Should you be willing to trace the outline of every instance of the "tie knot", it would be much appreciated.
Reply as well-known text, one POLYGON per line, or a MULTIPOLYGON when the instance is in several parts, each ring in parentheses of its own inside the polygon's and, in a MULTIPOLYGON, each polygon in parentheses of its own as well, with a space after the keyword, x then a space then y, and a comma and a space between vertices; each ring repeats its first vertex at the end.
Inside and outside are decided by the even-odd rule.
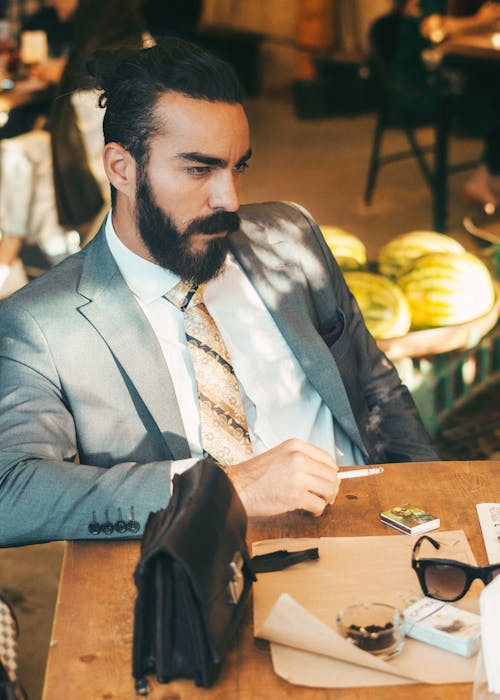
POLYGON ((203 285, 197 285, 191 282, 181 280, 163 296, 181 311, 185 311, 189 307, 197 304, 203 301, 203 285))

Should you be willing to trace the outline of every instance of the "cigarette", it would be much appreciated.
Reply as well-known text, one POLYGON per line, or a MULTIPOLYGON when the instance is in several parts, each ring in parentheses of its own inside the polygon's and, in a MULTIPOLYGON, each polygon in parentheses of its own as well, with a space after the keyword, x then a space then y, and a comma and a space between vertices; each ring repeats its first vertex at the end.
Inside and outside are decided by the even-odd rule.
POLYGON ((350 470, 338 473, 338 479, 340 480, 348 478, 361 477, 382 473, 385 470, 381 467, 373 467, 375 468, 360 469, 350 470))

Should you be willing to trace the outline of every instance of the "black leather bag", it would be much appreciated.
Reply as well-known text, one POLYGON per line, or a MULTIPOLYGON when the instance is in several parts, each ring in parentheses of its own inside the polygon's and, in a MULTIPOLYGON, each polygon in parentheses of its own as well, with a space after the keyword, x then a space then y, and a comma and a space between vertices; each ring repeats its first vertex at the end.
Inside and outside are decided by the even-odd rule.
POLYGON ((211 459, 204 459, 182 474, 174 476, 172 496, 167 508, 150 515, 145 528, 140 559, 134 574, 137 591, 134 622, 133 655, 133 671, 137 692, 144 695, 148 692, 147 675, 154 674, 160 683, 179 678, 193 679, 197 686, 210 687, 215 680, 242 615, 246 598, 255 579, 245 539, 247 522, 245 510, 230 480, 221 468, 211 459))

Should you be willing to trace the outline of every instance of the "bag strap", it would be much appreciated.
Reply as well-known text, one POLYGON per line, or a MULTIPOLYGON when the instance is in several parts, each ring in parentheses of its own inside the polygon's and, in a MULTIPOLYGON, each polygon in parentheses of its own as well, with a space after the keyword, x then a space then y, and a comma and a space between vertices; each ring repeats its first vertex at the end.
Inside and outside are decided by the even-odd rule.
POLYGON ((299 551, 291 552, 287 550, 279 550, 265 554, 253 556, 251 560, 253 570, 255 574, 271 572, 283 570, 295 564, 310 560, 314 560, 319 558, 318 548, 311 548, 299 551))

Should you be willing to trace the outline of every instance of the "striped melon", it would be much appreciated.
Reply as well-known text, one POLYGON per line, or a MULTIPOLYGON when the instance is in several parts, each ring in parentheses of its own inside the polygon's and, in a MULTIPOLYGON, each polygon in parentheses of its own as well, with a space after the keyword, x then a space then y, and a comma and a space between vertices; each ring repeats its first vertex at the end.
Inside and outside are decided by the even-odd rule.
POLYGON ((369 331, 377 339, 384 339, 404 336, 408 331, 411 324, 411 317, 408 303, 404 295, 395 283, 379 274, 360 271, 351 271, 344 274, 345 279, 359 306, 369 331))
POLYGON ((340 228, 332 226, 321 226, 320 228, 327 243, 342 270, 357 270, 361 269, 366 265, 367 259, 367 253, 365 245, 360 239, 340 228))
POLYGON ((461 253, 466 251, 459 242, 449 236, 431 231, 421 231, 417 230, 398 235, 381 248, 379 253, 378 268, 381 273, 394 279, 417 258, 427 253, 440 252, 461 253))
POLYGON ((411 310, 413 328, 437 327, 467 322, 488 312, 495 302, 495 289, 490 273, 484 263, 472 253, 430 253, 420 257, 415 261, 410 269, 400 275, 397 282, 407 299, 411 310))

